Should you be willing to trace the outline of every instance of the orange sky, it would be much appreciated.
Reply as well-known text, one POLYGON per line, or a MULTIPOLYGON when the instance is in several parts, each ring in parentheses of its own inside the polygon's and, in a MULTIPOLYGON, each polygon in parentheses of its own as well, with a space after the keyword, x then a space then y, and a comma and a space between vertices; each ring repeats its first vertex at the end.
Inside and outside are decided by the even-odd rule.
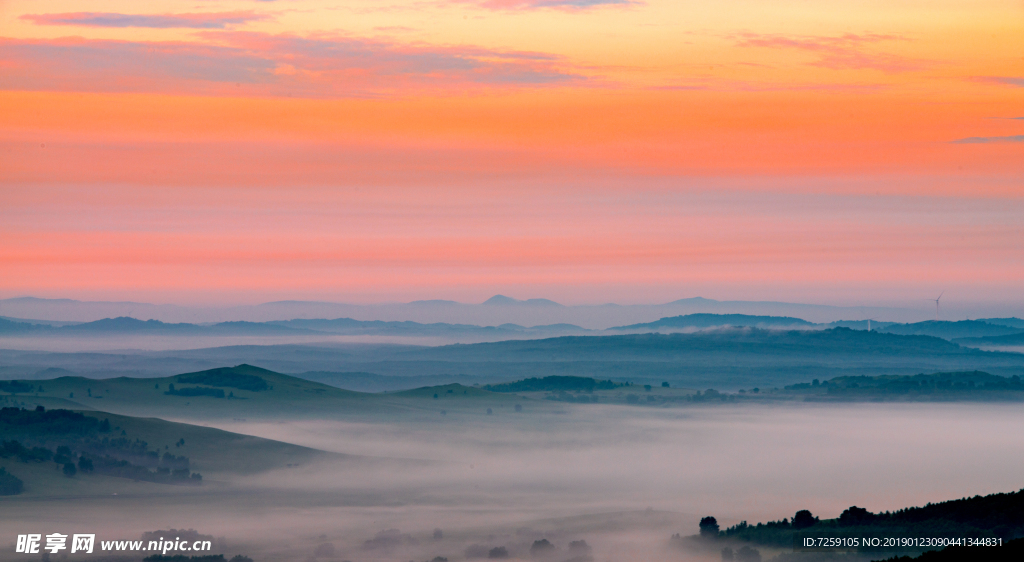
POLYGON ((834 302, 891 302, 945 289, 964 301, 1020 303, 1024 276, 1024 5, 1017 1, 708 2, 597 0, 354 1, 343 6, 318 0, 158 2, 17 0, 0 3, 0 298, 24 295, 208 303, 307 298, 360 302, 422 298, 480 300, 496 292, 577 302, 656 302, 691 296, 834 302))

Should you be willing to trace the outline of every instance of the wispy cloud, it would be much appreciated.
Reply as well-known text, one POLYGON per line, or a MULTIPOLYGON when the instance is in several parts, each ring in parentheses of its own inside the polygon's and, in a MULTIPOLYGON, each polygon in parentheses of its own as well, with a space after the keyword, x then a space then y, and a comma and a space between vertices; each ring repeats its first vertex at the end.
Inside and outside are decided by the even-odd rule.
POLYGON ((887 72, 902 72, 920 69, 925 66, 923 62, 887 53, 878 53, 866 52, 865 47, 875 44, 903 39, 899 36, 880 34, 847 34, 839 36, 792 36, 745 33, 740 35, 736 46, 747 47, 799 50, 817 54, 819 59, 809 64, 819 67, 839 70, 854 69, 872 69, 887 72))
POLYGON ((988 82, 1006 85, 1017 86, 1024 87, 1024 78, 1016 77, 980 77, 975 80, 984 82, 988 82))
POLYGON ((231 94, 330 97, 385 95, 406 89, 439 88, 541 86, 585 81, 585 77, 564 68, 566 64, 558 57, 543 53, 489 50, 471 46, 421 46, 333 36, 313 37, 225 31, 201 31, 198 35, 205 43, 167 42, 136 42, 72 39, 48 40, 0 40, 0 63, 6 70, 0 78, 0 89, 76 91, 148 91, 208 94, 223 92, 232 85, 231 94))
POLYGON ((1000 143, 1024 143, 1024 135, 1015 135, 1013 136, 979 137, 969 137, 952 141, 953 144, 977 144, 1000 143))
POLYGON ((484 0, 480 1, 472 0, 463 0, 463 3, 472 3, 484 8, 495 10, 518 10, 549 9, 557 9, 574 11, 590 9, 605 6, 618 6, 639 5, 643 2, 628 0, 484 0))
POLYGON ((269 15, 256 13, 252 11, 238 11, 234 12, 166 14, 155 15, 96 12, 87 12, 44 14, 29 14, 20 16, 20 19, 39 25, 51 25, 120 28, 134 27, 145 28, 182 28, 205 29, 223 29, 229 26, 270 19, 269 15))

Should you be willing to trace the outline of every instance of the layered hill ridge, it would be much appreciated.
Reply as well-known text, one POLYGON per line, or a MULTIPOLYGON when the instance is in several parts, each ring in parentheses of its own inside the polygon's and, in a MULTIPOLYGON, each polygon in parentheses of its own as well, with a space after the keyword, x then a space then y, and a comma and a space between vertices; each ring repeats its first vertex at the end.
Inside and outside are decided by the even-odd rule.
MULTIPOLYGON (((928 335, 950 340, 957 339, 962 343, 999 345, 1000 340, 975 342, 964 338, 989 338, 1024 334, 1024 319, 1006 318, 954 321, 927 321, 907 324, 863 320, 855 321, 844 320, 825 324, 811 322, 798 317, 737 314, 696 313, 662 318, 656 321, 612 327, 602 331, 590 330, 574 324, 560 323, 530 326, 508 323, 492 326, 455 323, 424 323, 409 321, 358 320, 351 318, 278 320, 263 322, 233 321, 210 324, 167 323, 156 320, 141 320, 129 317, 108 318, 84 323, 35 323, 9 318, 0 318, 0 336, 40 336, 73 337, 121 335, 208 336, 348 336, 473 337, 489 339, 538 338, 555 335, 607 334, 690 331, 737 327, 772 329, 821 330, 838 327, 903 335, 928 335)), ((516 301, 525 306, 562 306, 550 301, 534 299, 530 301, 516 301)), ((1012 337, 1007 342, 1017 342, 1012 337)))
POLYGON ((224 367, 166 377, 94 379, 76 376, 65 376, 47 380, 6 383, 0 390, 0 405, 39 404, 50 407, 86 410, 99 410, 127 415, 155 416, 176 419, 260 419, 307 418, 331 419, 385 415, 398 418, 423 415, 434 418, 441 409, 483 415, 487 409, 506 406, 517 398, 456 384, 414 390, 403 393, 365 393, 348 390, 246 364, 224 367), (431 398, 439 387, 446 396, 444 400, 422 400, 424 394, 431 398))

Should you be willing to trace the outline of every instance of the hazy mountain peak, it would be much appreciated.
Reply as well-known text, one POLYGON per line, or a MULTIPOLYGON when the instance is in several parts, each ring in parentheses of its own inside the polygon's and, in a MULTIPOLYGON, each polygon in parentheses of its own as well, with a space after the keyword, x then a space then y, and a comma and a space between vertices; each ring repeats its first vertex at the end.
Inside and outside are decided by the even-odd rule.
POLYGON ((672 301, 666 304, 670 305, 683 304, 691 304, 712 303, 716 303, 721 302, 713 299, 707 299, 699 296, 697 297, 685 298, 672 301))
POLYGON ((508 306, 519 305, 542 306, 556 306, 561 307, 561 304, 551 300, 538 298, 523 300, 521 300, 499 294, 494 296, 487 300, 481 304, 488 305, 495 305, 508 306))

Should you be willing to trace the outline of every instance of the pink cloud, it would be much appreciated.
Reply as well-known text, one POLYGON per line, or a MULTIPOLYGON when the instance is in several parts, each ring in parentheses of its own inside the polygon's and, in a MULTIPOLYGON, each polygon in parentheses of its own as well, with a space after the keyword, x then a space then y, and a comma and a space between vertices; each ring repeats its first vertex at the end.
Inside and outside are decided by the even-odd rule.
POLYGON ((234 12, 166 14, 128 14, 97 12, 60 13, 52 14, 30 14, 19 16, 23 20, 30 21, 37 25, 50 25, 121 28, 129 27, 160 28, 222 29, 234 25, 243 24, 253 21, 260 21, 272 19, 270 16, 249 11, 236 11, 234 12))
POLYGON ((209 31, 198 34, 205 42, 133 42, 69 38, 53 40, 0 39, 0 66, 5 68, 0 88, 11 90, 98 91, 149 91, 208 94, 289 95, 308 97, 360 97, 382 95, 408 88, 535 87, 584 81, 584 77, 572 72, 559 57, 543 53, 489 50, 471 46, 442 46, 408 45, 357 38, 333 36, 307 37, 244 32, 209 31))
POLYGON ((917 70, 925 66, 924 62, 887 53, 873 53, 865 52, 864 48, 869 45, 903 39, 899 36, 879 34, 847 34, 833 37, 821 36, 792 36, 745 33, 739 36, 738 46, 777 49, 792 49, 816 53, 821 58, 809 64, 820 67, 839 70, 854 69, 872 69, 891 73, 917 70))
POLYGON ((477 4, 485 8, 500 10, 536 9, 551 8, 567 10, 582 10, 604 6, 627 6, 641 3, 628 0, 484 0, 477 4))

